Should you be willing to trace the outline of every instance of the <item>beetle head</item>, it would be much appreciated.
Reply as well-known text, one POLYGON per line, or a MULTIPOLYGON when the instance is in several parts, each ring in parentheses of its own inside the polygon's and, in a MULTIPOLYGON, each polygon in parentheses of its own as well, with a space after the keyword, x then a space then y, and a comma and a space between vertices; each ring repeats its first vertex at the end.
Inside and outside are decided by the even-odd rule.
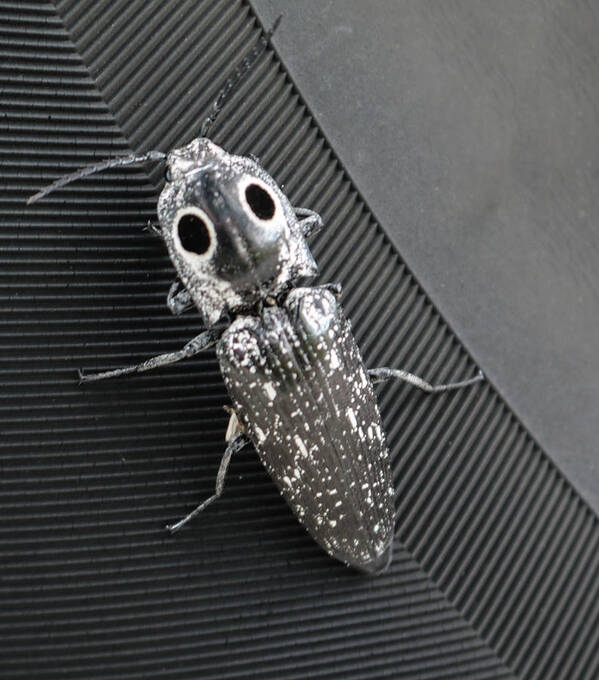
POLYGON ((296 279, 316 275, 316 266, 307 246, 291 204, 271 177, 253 159, 231 155, 206 138, 199 138, 167 154, 166 181, 158 202, 158 215, 169 254, 181 279, 208 323, 213 325, 226 311, 236 311, 250 307, 266 295, 276 295, 296 279))

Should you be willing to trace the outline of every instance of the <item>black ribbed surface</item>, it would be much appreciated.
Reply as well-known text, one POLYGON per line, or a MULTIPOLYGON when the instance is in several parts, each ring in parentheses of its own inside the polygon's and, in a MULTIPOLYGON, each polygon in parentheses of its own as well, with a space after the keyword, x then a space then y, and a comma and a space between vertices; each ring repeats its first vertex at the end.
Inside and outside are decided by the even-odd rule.
MULTIPOLYGON (((295 522, 250 448, 233 460, 226 495, 189 530, 171 539, 162 528, 211 492, 223 444, 225 391, 213 354, 151 374, 81 388, 74 369, 112 367, 180 346, 200 329, 196 314, 174 320, 163 303, 173 272, 161 245, 140 228, 153 213, 158 172, 114 171, 77 183, 29 209, 23 203, 31 191, 75 167, 131 149, 168 148, 192 137, 232 64, 259 36, 250 8, 239 1, 116 2, 72 0, 56 4, 0 2, 4 59, 1 67, 3 127, 2 304, 2 544, 1 618, 2 678, 382 678, 508 678, 581 678, 598 677, 598 535, 596 519, 489 386, 430 399, 400 385, 381 390, 381 404, 394 455, 401 543, 389 574, 368 580, 329 560, 295 522)), ((325 280, 343 281, 345 305, 369 365, 399 365, 438 379, 469 376, 475 368, 399 260, 333 156, 271 52, 264 57, 217 124, 214 139, 231 150, 256 153, 296 203, 322 211, 327 227, 312 246, 325 280)))

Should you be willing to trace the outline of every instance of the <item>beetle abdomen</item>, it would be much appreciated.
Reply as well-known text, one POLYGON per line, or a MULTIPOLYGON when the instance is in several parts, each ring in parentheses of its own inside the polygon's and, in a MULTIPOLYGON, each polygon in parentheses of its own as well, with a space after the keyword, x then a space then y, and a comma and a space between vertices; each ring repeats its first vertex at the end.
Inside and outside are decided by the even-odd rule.
POLYGON ((374 393, 348 322, 330 292, 317 288, 297 288, 289 294, 283 306, 265 308, 260 317, 241 316, 226 330, 218 344, 217 352, 224 378, 235 408, 262 461, 299 520, 326 551, 341 561, 371 573, 382 572, 390 562, 393 536, 393 493, 387 448, 374 393))

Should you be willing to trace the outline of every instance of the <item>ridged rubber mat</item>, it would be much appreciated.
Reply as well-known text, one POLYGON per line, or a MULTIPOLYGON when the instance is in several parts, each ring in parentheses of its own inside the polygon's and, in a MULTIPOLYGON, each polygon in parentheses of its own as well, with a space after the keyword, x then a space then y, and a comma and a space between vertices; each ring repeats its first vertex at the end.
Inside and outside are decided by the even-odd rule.
MULTIPOLYGON (((393 454, 400 528, 394 564, 387 575, 368 580, 328 558, 298 525, 249 447, 233 459, 225 496, 187 531, 171 538, 163 527, 210 494, 223 446, 226 395, 213 353, 145 376, 79 387, 75 368, 113 368, 181 345, 201 329, 196 314, 173 319, 163 303, 174 273, 160 243, 141 229, 153 212, 160 174, 151 168, 113 171, 79 182, 26 209, 24 200, 36 189, 73 168, 131 149, 169 148, 192 138, 231 66, 256 42, 260 32, 249 5, 232 0, 7 2, 0 0, 3 60, 1 66, 3 191, 2 200, 2 383, 1 672, 1 678, 536 678, 598 678, 599 534, 595 517, 490 386, 430 398, 399 384, 380 390, 381 404, 393 454)), ((438 380, 470 376, 476 368, 405 267, 343 171, 272 50, 267 51, 215 128, 215 140, 231 150, 257 154, 295 202, 322 212, 327 228, 312 244, 324 280, 343 282, 345 306, 369 365, 399 365, 438 380)))

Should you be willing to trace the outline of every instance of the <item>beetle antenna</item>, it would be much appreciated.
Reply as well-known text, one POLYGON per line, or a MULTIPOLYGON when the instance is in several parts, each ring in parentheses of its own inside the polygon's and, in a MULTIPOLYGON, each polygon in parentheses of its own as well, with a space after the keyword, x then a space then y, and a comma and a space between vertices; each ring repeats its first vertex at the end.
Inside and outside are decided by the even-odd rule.
POLYGON ((200 131, 200 137, 207 137, 209 131, 233 91, 239 84, 246 74, 249 72, 263 52, 267 49, 269 41, 277 29, 283 16, 279 14, 272 27, 266 34, 262 36, 258 42, 245 58, 238 64, 234 72, 228 79, 215 100, 210 114, 203 122, 200 131))
POLYGON ((26 203, 30 205, 43 198, 53 191, 77 180, 110 168, 122 167, 137 163, 142 163, 148 161, 158 161, 166 158, 166 154, 160 151, 153 150, 140 155, 134 154, 127 155, 105 160, 94 165, 81 168, 69 175, 63 176, 51 184, 29 197, 26 203))

